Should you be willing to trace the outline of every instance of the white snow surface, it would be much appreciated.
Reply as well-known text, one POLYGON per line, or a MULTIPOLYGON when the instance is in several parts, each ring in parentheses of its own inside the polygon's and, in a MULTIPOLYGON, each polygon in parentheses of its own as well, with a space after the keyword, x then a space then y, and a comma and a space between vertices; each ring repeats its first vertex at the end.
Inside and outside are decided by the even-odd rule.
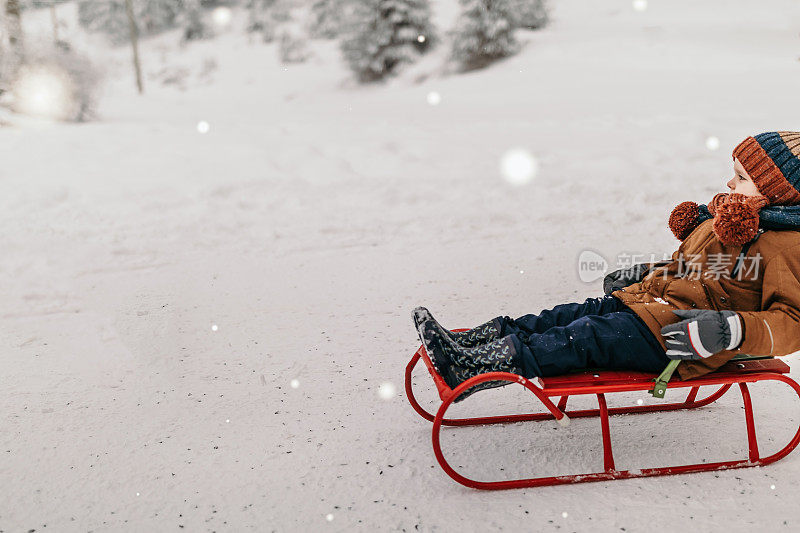
MULTIPOLYGON (((551 25, 538 32, 519 32, 522 53, 478 72, 455 76, 445 67, 446 45, 387 83, 361 87, 350 81, 334 41, 312 41, 313 58, 303 65, 280 65, 276 49, 239 31, 245 13, 234 11, 234 26, 211 41, 178 46, 178 31, 142 40, 146 95, 135 94, 129 52, 76 30, 74 4, 58 7, 64 34, 105 66, 108 77, 97 122, 53 125, 5 112, 0 119, 1 341, 0 531, 96 531, 372 531, 648 531, 796 531, 800 526, 796 495, 800 453, 760 468, 494 492, 475 491, 455 483, 436 465, 428 423, 411 410, 403 390, 404 367, 418 345, 410 310, 424 304, 448 328, 475 326, 501 314, 513 317, 601 294, 601 281, 580 282, 576 257, 587 248, 611 259, 621 252, 664 255, 677 247, 665 220, 680 200, 708 201, 732 175, 731 150, 743 137, 763 131, 800 129, 800 4, 796 1, 651 1, 641 13, 628 1, 555 1, 551 25), (508 149, 527 149, 540 165, 531 183, 516 187, 503 179, 499 162, 508 149), (426 102, 432 90, 442 95, 438 106, 426 102), (711 136, 719 138, 719 151, 705 147, 711 136)), ((443 448, 455 467, 481 480, 595 472, 603 469, 599 421, 577 418, 562 429, 554 421, 444 430, 443 448)), ((740 392, 734 389, 715 404, 694 412, 614 416, 610 424, 618 470, 747 458, 747 443, 740 392)), ((787 386, 752 384, 762 456, 775 452, 795 434, 800 405, 787 386)), ((453 407, 452 415, 502 414, 540 409, 533 397, 516 385, 482 392, 453 407)), ((454 0, 439 0, 433 5, 440 31, 451 27, 459 8, 454 0)), ((419 368, 413 382, 429 409, 437 406, 432 380, 419 368)), ((29 35, 48 35, 49 12, 25 13, 29 35)), ((610 406, 658 402, 645 393, 609 395, 610 406)), ((582 395, 569 407, 592 407, 597 401, 582 395)), ((786 358, 796 379, 800 368, 794 355, 786 358)))

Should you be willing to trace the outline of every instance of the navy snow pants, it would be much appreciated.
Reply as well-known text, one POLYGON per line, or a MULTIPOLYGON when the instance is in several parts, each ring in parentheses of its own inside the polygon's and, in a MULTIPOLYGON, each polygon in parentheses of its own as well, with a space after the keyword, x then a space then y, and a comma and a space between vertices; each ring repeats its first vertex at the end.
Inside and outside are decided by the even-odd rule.
POLYGON ((524 377, 563 375, 569 371, 590 368, 600 368, 616 370, 632 370, 660 373, 670 361, 661 345, 642 319, 618 298, 609 295, 604 297, 590 298, 583 303, 560 304, 549 310, 544 310, 538 315, 530 314, 514 319, 507 317, 498 317, 502 323, 501 337, 510 335, 521 357, 524 377))

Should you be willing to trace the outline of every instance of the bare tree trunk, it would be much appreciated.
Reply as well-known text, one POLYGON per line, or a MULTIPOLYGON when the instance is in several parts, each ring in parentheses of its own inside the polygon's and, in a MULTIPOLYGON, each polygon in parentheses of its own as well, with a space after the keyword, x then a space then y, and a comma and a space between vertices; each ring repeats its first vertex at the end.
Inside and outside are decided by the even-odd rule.
MULTIPOLYGON (((3 65, 4 55, 6 51, 6 48, 4 32, 1 25, 0 27, 0 92, 2 92, 3 70, 3 65)), ((6 0, 0 0, 0 13, 4 14, 0 18, 0 24, 4 23, 5 17, 6 0)))
POLYGON ((55 0, 51 0, 50 10, 53 32, 54 42, 57 46, 59 42, 58 27, 58 22, 56 10, 56 5, 55 0))
POLYGON ((8 77, 12 77, 16 72, 22 62, 24 54, 23 41, 19 0, 6 0, 5 9, 5 16, 6 32, 8 39, 8 48, 6 56, 5 73, 8 77))
POLYGON ((125 0, 127 13, 130 29, 130 33, 133 52, 133 59, 136 76, 137 87, 140 94, 144 92, 138 48, 138 32, 133 11, 132 0, 125 0))

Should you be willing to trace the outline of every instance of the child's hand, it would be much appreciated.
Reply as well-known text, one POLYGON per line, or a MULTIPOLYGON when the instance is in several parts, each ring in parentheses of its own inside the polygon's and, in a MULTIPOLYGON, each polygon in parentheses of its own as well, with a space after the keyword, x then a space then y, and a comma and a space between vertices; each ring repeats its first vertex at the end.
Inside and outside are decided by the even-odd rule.
POLYGON ((686 360, 693 360, 705 358, 721 351, 734 349, 740 345, 742 340, 742 330, 741 319, 738 314, 732 311, 688 310, 676 310, 672 312, 685 320, 661 328, 661 334, 665 339, 667 347, 666 355, 671 359, 686 360))
POLYGON ((603 282, 604 291, 605 295, 609 295, 613 292, 635 283, 641 282, 644 277, 644 273, 648 268, 649 264, 636 264, 629 267, 613 271, 605 276, 603 282))

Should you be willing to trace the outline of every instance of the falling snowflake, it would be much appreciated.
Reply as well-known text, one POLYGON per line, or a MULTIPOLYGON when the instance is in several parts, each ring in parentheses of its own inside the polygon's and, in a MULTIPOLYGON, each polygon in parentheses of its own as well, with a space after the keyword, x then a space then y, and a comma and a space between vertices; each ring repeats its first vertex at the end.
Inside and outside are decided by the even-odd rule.
POLYGON ((199 121, 197 124, 197 131, 202 134, 208 133, 210 129, 210 124, 206 121, 199 121))
POLYGON ((567 518, 568 517, 568 513, 565 511, 563 512, 561 513, 563 514, 561 514, 563 518, 567 518))
POLYGON ((389 382, 385 382, 380 385, 378 392, 379 396, 384 400, 390 400, 396 396, 397 392, 396 388, 394 384, 389 382))
POLYGON ((536 175, 538 171, 538 162, 536 158, 526 150, 522 148, 514 148, 507 151, 502 155, 500 165, 502 174, 506 181, 514 185, 524 185, 530 182, 536 175))
POLYGON ((15 106, 20 112, 42 118, 53 120, 62 120, 68 118, 75 105, 74 96, 74 86, 67 72, 63 69, 55 65, 40 64, 38 65, 26 65, 20 68, 18 75, 12 87, 12 92, 15 96, 15 106))
POLYGON ((720 146, 720 142, 718 138, 714 136, 711 136, 706 139, 706 143, 705 144, 707 149, 712 151, 717 150, 720 146))
POLYGON ((636 401, 637 405, 642 405, 644 403, 642 399, 637 399, 636 401))
POLYGON ((424 35, 418 35, 417 40, 420 44, 421 43, 425 42, 426 38, 424 35))
POLYGON ((774 490, 776 487, 773 483, 771 486, 770 484, 770 489, 774 490))
POLYGON ((632 3, 633 9, 641 12, 646 10, 647 8, 647 0, 634 0, 632 3))
POLYGON ((294 389, 296 389, 298 388, 300 384, 298 379, 292 379, 290 382, 290 386, 294 389))
POLYGON ((212 332, 213 331, 217 331, 218 330, 218 326, 215 324, 214 323, 211 327, 212 332))
POLYGON ((330 522, 333 521, 334 517, 333 514, 329 513, 325 516, 326 520, 330 522))
POLYGON ((524 272, 524 270, 520 270, 520 274, 523 274, 524 272))
POLYGON ((230 8, 222 6, 215 8, 212 14, 212 18, 215 24, 219 27, 226 27, 231 24, 232 16, 232 12, 230 8))
POLYGON ((432 91, 427 94, 427 102, 428 104, 433 106, 438 105, 441 101, 441 96, 438 92, 432 91))

